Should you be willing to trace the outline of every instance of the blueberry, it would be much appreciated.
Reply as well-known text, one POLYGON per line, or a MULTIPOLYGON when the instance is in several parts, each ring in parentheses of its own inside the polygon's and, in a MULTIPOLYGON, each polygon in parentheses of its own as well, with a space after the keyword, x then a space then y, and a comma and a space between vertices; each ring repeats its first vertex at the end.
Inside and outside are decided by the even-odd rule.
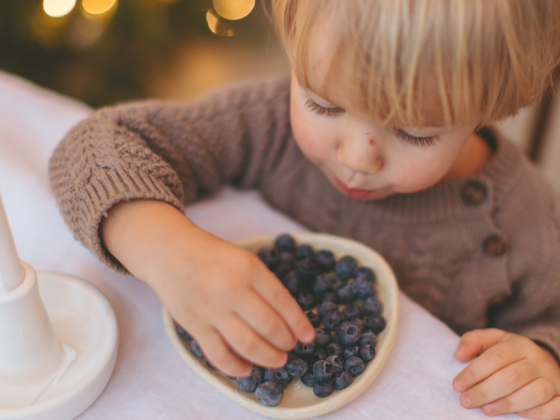
POLYGON ((351 384, 353 380, 353 376, 350 373, 346 371, 341 371, 343 372, 337 373, 333 376, 333 385, 336 390, 341 390, 346 388, 351 384))
POLYGON ((333 271, 336 263, 334 255, 331 251, 325 250, 320 250, 315 253, 315 258, 316 258, 322 272, 329 272, 333 271))
POLYGON ((312 256, 298 261, 297 265, 300 276, 305 280, 313 280, 316 276, 320 274, 320 269, 318 264, 315 258, 312 256))
POLYGON ((301 260, 309 257, 313 255, 313 251, 312 247, 306 244, 304 244, 298 246, 295 251, 295 257, 297 260, 301 260))
POLYGON ((264 263, 268 268, 272 270, 280 260, 280 253, 275 249, 271 247, 263 247, 258 251, 257 255, 264 263))
POLYGON ((283 278, 293 267, 295 260, 294 255, 287 252, 282 252, 280 255, 280 259, 277 263, 272 270, 279 278, 283 278))
POLYGON ((351 302, 355 299, 355 295, 353 285, 351 284, 346 284, 344 287, 340 288, 337 292, 338 297, 340 302, 347 303, 351 302))
POLYGON ((236 380, 239 388, 246 392, 255 392, 256 388, 263 382, 264 375, 263 370, 259 367, 253 365, 251 375, 243 377, 238 377, 236 380))
POLYGON ((324 348, 329 344, 332 342, 332 338, 331 334, 324 329, 322 328, 316 328, 315 343, 316 347, 319 348, 324 348))
POLYGON ((358 278, 353 281, 352 286, 355 296, 356 296, 362 299, 365 299, 370 296, 374 295, 375 291, 373 282, 368 281, 362 278, 358 278))
POLYGON ((335 292, 336 292, 347 284, 344 280, 340 279, 339 277, 335 275, 336 276, 332 276, 332 280, 331 289, 335 292))
POLYGON ((278 251, 283 252, 285 251, 293 254, 295 252, 296 248, 296 244, 294 238, 288 234, 281 234, 275 239, 274 246, 278 251))
POLYGON ((382 312, 382 305, 380 301, 376 298, 374 297, 368 297, 362 301, 362 309, 364 313, 366 316, 373 315, 380 315, 382 312))
POLYGON ((329 382, 323 383, 319 383, 319 382, 314 385, 313 390, 314 394, 318 397, 323 398, 330 396, 333 392, 333 385, 329 382))
POLYGON ((176 330, 178 334, 183 341, 188 341, 192 340, 192 338, 185 329, 181 326, 177 324, 176 326, 176 330))
POLYGON ((385 328, 386 324, 385 319, 380 315, 371 315, 367 317, 366 322, 366 327, 372 331, 373 333, 378 334, 382 332, 385 328))
POLYGON ((285 286, 292 295, 296 295, 300 291, 302 290, 303 284, 297 271, 293 270, 285 275, 282 281, 285 286))
POLYGON ((313 374, 317 382, 327 382, 332 377, 333 373, 333 367, 330 363, 325 360, 319 360, 313 364, 313 374))
POLYGON ((322 316, 323 323, 326 329, 330 331, 334 331, 337 330, 341 323, 345 321, 344 315, 341 311, 335 310, 330 310, 322 316))
POLYGON ((306 315, 309 320, 313 326, 315 328, 319 328, 321 323, 321 319, 316 313, 309 311, 311 312, 307 312, 306 315))
POLYGON ((323 294, 320 299, 321 302, 330 302, 337 303, 338 301, 338 295, 334 292, 327 292, 323 294))
POLYGON ((330 311, 333 310, 338 310, 338 305, 332 302, 323 302, 318 306, 317 311, 317 315, 318 313, 319 317, 324 318, 325 314, 330 311))
POLYGON ((370 344, 367 344, 360 346, 359 352, 359 356, 364 362, 368 362, 372 360, 375 356, 375 349, 370 344))
POLYGON ((355 345, 351 345, 353 346, 346 347, 344 350, 343 355, 342 355, 345 360, 347 360, 352 357, 359 357, 359 346, 355 345))
POLYGON ((191 349, 194 355, 199 358, 204 358, 204 356, 197 341, 193 340, 191 343, 191 349))
POLYGON ((366 329, 362 331, 361 332, 361 336, 357 344, 361 346, 368 344, 372 346, 373 347, 375 347, 376 343, 376 335, 370 330, 366 329))
POLYGON ((327 354, 331 356, 332 355, 342 355, 344 351, 344 348, 340 343, 336 342, 331 342, 326 348, 327 354))
POLYGON ((303 310, 308 310, 314 307, 315 305, 315 295, 306 290, 301 290, 298 294, 296 299, 298 303, 303 310))
POLYGON ((368 281, 373 283, 375 280, 375 274, 371 268, 363 266, 360 266, 354 270, 353 276, 356 280, 361 278, 368 281))
POLYGON ((353 356, 347 359, 345 363, 345 370, 349 372, 355 377, 359 375, 364 371, 365 367, 363 360, 358 357, 353 356))
POLYGON ((334 270, 337 276, 344 280, 345 280, 351 277, 354 271, 357 266, 357 263, 354 257, 348 255, 342 257, 336 264, 334 270))
POLYGON ((365 328, 365 324, 362 318, 355 318, 350 321, 351 322, 357 327, 358 331, 362 332, 365 328))
POLYGON ((341 356, 337 355, 332 355, 324 359, 328 362, 333 366, 333 373, 339 373, 343 371, 344 371, 345 366, 345 362, 343 358, 341 356))
POLYGON ((362 318, 363 314, 362 310, 359 306, 355 305, 352 304, 345 307, 342 311, 347 319, 352 320, 350 319, 358 318, 362 318))
POLYGON ((355 325, 351 322, 345 320, 339 327, 336 332, 336 337, 338 342, 344 346, 347 347, 357 343, 360 338, 361 334, 355 325))
POLYGON ((269 406, 276 406, 281 400, 283 396, 283 388, 281 384, 277 382, 264 382, 259 385, 256 390, 256 396, 259 401, 263 404, 269 406))
POLYGON ((288 371, 286 367, 279 369, 266 369, 264 373, 264 378, 265 382, 276 382, 280 383, 284 388, 292 381, 292 377, 288 371))
POLYGON ((316 362, 320 360, 324 360, 326 359, 328 355, 325 349, 323 348, 317 348, 315 352, 310 356, 309 361, 310 364, 314 364, 316 362))
POLYGON ((313 373, 309 372, 310 373, 307 373, 300 378, 302 383, 308 387, 312 387, 315 385, 316 381, 314 376, 313 373))
POLYGON ((315 281, 313 285, 313 292, 316 294, 321 295, 331 290, 331 285, 333 281, 333 278, 320 274, 315 279, 315 281))
POLYGON ((309 367, 308 363, 301 359, 297 357, 293 357, 288 362, 285 368, 287 369, 288 373, 294 377, 299 376, 303 376, 309 371, 309 367))
POLYGON ((296 355, 300 356, 304 356, 304 357, 312 355, 315 351, 316 347, 314 342, 310 343, 304 343, 298 342, 295 347, 293 351, 296 355))

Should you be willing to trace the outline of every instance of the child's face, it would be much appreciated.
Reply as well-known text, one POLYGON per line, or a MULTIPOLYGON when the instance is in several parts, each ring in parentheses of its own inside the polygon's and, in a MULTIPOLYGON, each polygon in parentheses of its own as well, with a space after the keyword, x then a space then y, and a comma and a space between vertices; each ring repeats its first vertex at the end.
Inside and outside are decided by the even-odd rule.
MULTIPOLYGON (((317 92, 302 89, 298 83, 296 77, 292 75, 290 118, 295 139, 302 151, 308 159, 321 168, 334 187, 344 194, 362 200, 370 200, 381 199, 396 193, 412 193, 428 188, 444 178, 453 166, 476 126, 432 127, 415 128, 411 127, 379 127, 353 109, 352 104, 345 101, 343 94, 336 94, 336 103, 330 103, 317 92)), ((310 74, 309 85, 313 86, 314 78, 310 74)))

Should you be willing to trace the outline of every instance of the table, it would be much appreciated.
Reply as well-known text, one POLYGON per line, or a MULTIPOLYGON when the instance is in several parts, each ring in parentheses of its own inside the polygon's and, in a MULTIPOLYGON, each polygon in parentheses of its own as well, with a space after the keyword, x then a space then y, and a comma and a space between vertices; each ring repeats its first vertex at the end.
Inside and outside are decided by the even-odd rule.
MULTIPOLYGON (((215 390, 191 371, 174 350, 164 331, 161 315, 162 305, 156 294, 143 281, 116 273, 102 264, 74 238, 59 213, 49 185, 47 171, 48 159, 53 149, 70 127, 92 111, 81 103, 40 88, 16 76, 0 72, 0 188, 20 257, 38 270, 57 270, 84 278, 96 285, 107 297, 115 309, 120 329, 120 348, 114 373, 107 387, 95 403, 80 416, 78 420, 169 419, 260 419, 264 418, 242 408, 215 390)), ((382 419, 386 420, 427 419, 487 419, 480 409, 466 410, 459 405, 457 393, 451 388, 451 380, 465 365, 454 360, 452 354, 458 342, 458 336, 441 322, 401 293, 401 320, 393 350, 380 374, 368 390, 348 405, 323 417, 327 419, 382 419)), ((306 231, 304 227, 270 208, 256 191, 237 191, 226 186, 218 195, 187 207, 187 215, 198 225, 227 240, 235 240, 254 235, 306 231)), ((505 415, 498 418, 518 418, 518 415, 505 415)))

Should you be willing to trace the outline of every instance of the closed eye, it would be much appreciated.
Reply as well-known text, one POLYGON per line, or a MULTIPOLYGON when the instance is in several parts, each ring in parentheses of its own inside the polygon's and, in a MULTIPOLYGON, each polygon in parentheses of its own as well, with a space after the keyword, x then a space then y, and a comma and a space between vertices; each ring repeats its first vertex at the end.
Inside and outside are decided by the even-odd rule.
POLYGON ((345 112, 344 109, 337 107, 324 107, 318 104, 314 101, 312 99, 308 98, 305 103, 305 106, 310 109, 317 114, 321 116, 333 117, 341 114, 345 112))
POLYGON ((424 147, 429 147, 435 145, 441 138, 438 136, 419 137, 413 136, 406 132, 400 129, 396 129, 396 133, 397 137, 401 138, 406 141, 414 145, 424 147))

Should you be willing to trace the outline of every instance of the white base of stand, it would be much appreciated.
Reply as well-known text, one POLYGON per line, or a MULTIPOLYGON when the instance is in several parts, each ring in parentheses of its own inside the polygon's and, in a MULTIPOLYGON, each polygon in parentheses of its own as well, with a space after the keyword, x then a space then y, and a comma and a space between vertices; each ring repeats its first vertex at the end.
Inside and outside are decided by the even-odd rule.
POLYGON ((38 272, 38 287, 56 336, 61 345, 65 343, 77 352, 77 356, 56 384, 50 383, 34 402, 29 405, 37 396, 41 387, 7 389, 3 385, 0 377, 0 420, 72 420, 86 410, 99 396, 109 381, 116 361, 118 345, 118 328, 115 313, 106 297, 92 284, 77 277, 55 272, 38 272), (11 394, 12 398, 1 397, 11 394))

